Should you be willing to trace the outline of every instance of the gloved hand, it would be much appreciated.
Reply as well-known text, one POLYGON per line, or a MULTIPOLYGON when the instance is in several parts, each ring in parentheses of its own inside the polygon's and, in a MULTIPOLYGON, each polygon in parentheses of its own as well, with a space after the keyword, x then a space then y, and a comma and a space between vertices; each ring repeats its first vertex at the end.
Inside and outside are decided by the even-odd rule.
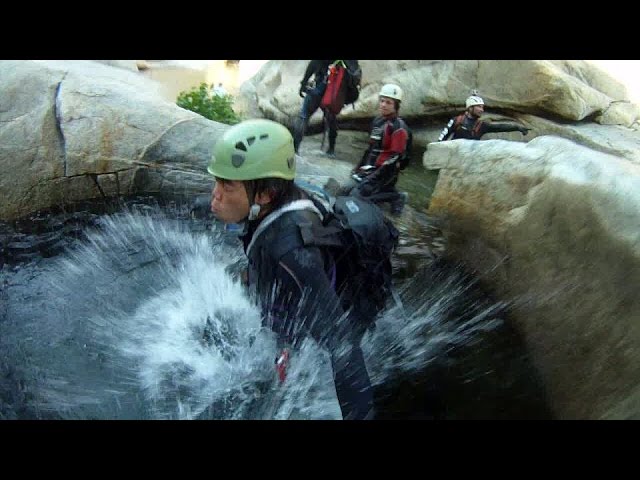
POLYGON ((307 91, 308 90, 306 84, 302 83, 301 83, 299 91, 299 94, 301 98, 304 98, 307 91))
POLYGON ((520 127, 519 126, 519 130, 522 135, 527 135, 528 133, 531 129, 526 127, 522 127, 524 126, 520 127))

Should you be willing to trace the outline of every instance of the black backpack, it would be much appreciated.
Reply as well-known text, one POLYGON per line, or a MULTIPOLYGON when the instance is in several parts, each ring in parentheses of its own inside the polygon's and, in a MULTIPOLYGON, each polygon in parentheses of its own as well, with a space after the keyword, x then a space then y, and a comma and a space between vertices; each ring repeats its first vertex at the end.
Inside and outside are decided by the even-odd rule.
POLYGON ((391 256, 398 243, 399 233, 391 221, 386 218, 380 208, 373 203, 361 198, 352 196, 339 196, 332 199, 323 192, 319 194, 318 189, 314 187, 311 192, 305 185, 299 185, 307 191, 312 201, 323 214, 324 218, 323 224, 325 228, 323 232, 314 232, 314 238, 305 238, 305 243, 331 247, 336 266, 336 290, 343 300, 345 308, 352 308, 358 312, 362 320, 372 324, 377 313, 384 309, 392 287, 392 273, 391 256))
POLYGON ((343 250, 335 258, 338 277, 343 279, 343 284, 338 286, 339 293, 358 311, 369 313, 362 319, 371 322, 375 319, 375 315, 385 308, 387 300, 391 294, 392 282, 392 273, 391 256, 398 244, 399 232, 395 227, 384 215, 381 209, 373 203, 354 196, 342 196, 336 198, 333 208, 333 215, 342 227, 343 250))
POLYGON ((346 68, 343 80, 345 84, 345 105, 354 103, 358 100, 362 78, 362 71, 357 60, 344 60, 346 68))

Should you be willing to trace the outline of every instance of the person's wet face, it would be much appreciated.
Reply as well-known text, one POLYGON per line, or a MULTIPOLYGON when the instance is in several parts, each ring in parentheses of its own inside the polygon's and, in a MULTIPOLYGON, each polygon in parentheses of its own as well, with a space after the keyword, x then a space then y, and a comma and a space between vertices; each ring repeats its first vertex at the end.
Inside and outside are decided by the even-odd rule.
POLYGON ((387 116, 396 113, 395 100, 391 98, 383 96, 380 96, 379 103, 379 109, 381 116, 387 116))
POLYGON ((216 180, 213 191, 211 205, 211 211, 218 219, 226 223, 238 223, 244 220, 248 216, 250 207, 247 193, 245 185, 242 181, 227 180, 216 177, 216 180))
POLYGON ((471 108, 471 112, 472 116, 476 117, 480 117, 483 114, 484 110, 484 105, 476 105, 472 107, 471 108))

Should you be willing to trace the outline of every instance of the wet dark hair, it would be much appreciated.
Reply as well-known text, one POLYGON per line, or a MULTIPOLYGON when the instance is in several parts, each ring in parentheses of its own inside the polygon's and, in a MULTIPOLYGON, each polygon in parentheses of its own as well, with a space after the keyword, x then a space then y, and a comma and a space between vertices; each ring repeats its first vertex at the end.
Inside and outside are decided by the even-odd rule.
POLYGON ((278 209, 283 205, 292 201, 304 198, 304 194, 295 184, 293 180, 287 180, 279 178, 265 178, 245 182, 246 189, 249 194, 251 199, 255 198, 255 195, 267 192, 271 195, 272 200, 269 206, 272 210, 278 209))

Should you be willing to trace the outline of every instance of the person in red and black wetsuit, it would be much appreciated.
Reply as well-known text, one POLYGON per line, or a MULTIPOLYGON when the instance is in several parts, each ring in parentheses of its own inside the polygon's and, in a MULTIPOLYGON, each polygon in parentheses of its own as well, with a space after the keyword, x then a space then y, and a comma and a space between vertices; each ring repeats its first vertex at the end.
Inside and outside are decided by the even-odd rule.
POLYGON ((402 157, 406 152, 409 136, 409 129, 403 119, 398 116, 399 109, 402 99, 402 89, 396 84, 386 84, 381 89, 379 96, 379 107, 380 115, 373 120, 370 131, 369 146, 362 158, 354 170, 354 175, 360 179, 353 193, 369 199, 375 203, 390 202, 392 213, 397 215, 401 213, 409 195, 405 192, 398 192, 395 187, 402 165, 402 157))
POLYGON ((467 98, 465 103, 467 111, 451 119, 442 131, 437 141, 442 141, 460 139, 480 140, 484 134, 492 132, 504 132, 519 131, 525 136, 530 129, 512 122, 504 123, 482 121, 480 118, 484 111, 484 100, 474 91, 472 95, 467 98))

